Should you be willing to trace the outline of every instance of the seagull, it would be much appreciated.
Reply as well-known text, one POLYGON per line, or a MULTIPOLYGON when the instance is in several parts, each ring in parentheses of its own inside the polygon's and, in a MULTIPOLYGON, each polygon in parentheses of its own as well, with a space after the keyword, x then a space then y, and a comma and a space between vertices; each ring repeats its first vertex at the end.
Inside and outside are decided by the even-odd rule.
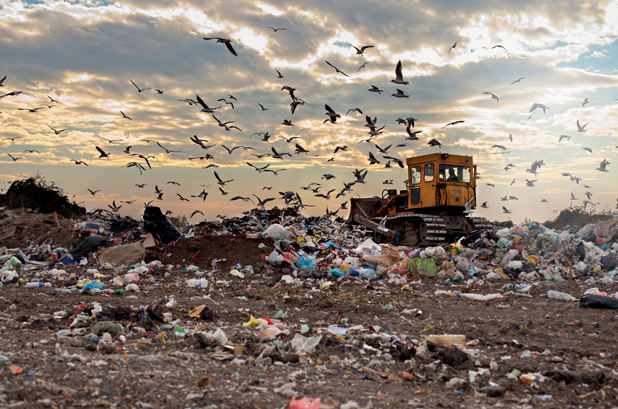
POLYGON ((102 190, 98 190, 94 191, 88 188, 87 189, 90 193, 92 196, 96 196, 96 193, 101 191, 102 190))
POLYGON ((265 111, 269 109, 267 108, 265 108, 262 104, 258 103, 258 104, 261 108, 262 111, 265 111))
POLYGON ((334 153, 336 154, 339 150, 343 151, 345 151, 343 152, 348 151, 348 147, 346 146, 340 147, 342 146, 336 146, 334 153))
POLYGON ((258 199, 258 205, 263 211, 267 210, 265 208, 265 204, 270 201, 275 200, 275 198, 269 198, 262 200, 254 194, 251 194, 258 199))
POLYGON ((508 52, 505 47, 504 47, 501 45, 496 45, 492 47, 492 49, 499 48, 501 48, 508 52))
POLYGON ((135 186, 139 188, 144 188, 144 186, 148 185, 146 184, 136 184, 135 186))
POLYGON ((183 197, 178 193, 176 193, 178 197, 179 197, 181 201, 190 201, 190 200, 183 197))
POLYGON ((537 169, 541 169, 539 168, 543 165, 543 161, 534 161, 531 166, 530 169, 526 169, 526 172, 533 173, 531 174, 537 175, 537 169))
POLYGON ((0 99, 1 99, 8 96, 16 96, 20 95, 23 91, 12 91, 12 92, 5 94, 1 96, 0 95, 0 99))
POLYGON ((331 174, 324 174, 321 178, 321 179, 332 180, 330 179, 334 179, 337 177, 331 174))
POLYGON ((585 194, 590 201, 592 199, 590 198, 594 195, 590 192, 585 192, 585 194))
POLYGON ((365 169, 360 170, 356 169, 352 172, 355 177, 356 178, 355 183, 360 183, 364 184, 366 183, 364 179, 365 179, 366 176, 368 171, 365 169))
POLYGON ((284 90, 288 91, 293 101, 294 99, 295 101, 294 91, 297 89, 287 86, 283 86, 281 89, 281 91, 285 91, 284 90))
POLYGON ((487 209, 490 207, 487 206, 487 202, 485 202, 479 207, 487 209))
POLYGON ((521 80, 525 78, 526 77, 522 77, 512 82, 511 85, 516 84, 514 83, 519 83, 521 80))
POLYGON ((346 116, 348 116, 350 112, 357 112, 361 114, 362 116, 363 114, 363 112, 359 109, 361 108, 352 108, 347 111, 346 116))
POLYGON ((232 40, 228 39, 221 38, 217 37, 212 37, 214 38, 202 38, 205 40, 211 40, 216 39, 217 41, 217 43, 224 43, 229 51, 230 51, 230 53, 237 57, 238 56, 231 44, 232 40))
POLYGON ((385 160, 386 159, 392 160, 397 163, 400 168, 404 168, 404 164, 402 160, 397 158, 388 156, 384 156, 385 160))
POLYGON ((199 213, 200 214, 203 216, 204 216, 203 212, 199 210, 195 210, 191 215, 190 217, 191 219, 194 215, 199 213))
POLYGON ((549 109, 551 109, 543 104, 538 103, 534 103, 531 107, 529 111, 530 112, 532 112, 539 108, 543 110, 544 113, 546 113, 546 110, 549 109))
POLYGON ((388 179, 384 181, 383 184, 386 185, 391 185, 393 184, 393 180, 388 180, 388 179))
POLYGON ((125 120, 126 119, 132 120, 133 119, 129 117, 122 111, 120 111, 120 112, 125 120))
POLYGON ((96 146, 95 147, 100 154, 101 155, 97 158, 107 158, 109 161, 110 154, 104 152, 100 147, 96 146))
POLYGON ((232 105, 231 106, 233 110, 234 108, 234 106, 232 102, 228 102, 225 98, 222 98, 217 100, 218 101, 224 101, 225 103, 226 104, 232 105))
POLYGON ((286 30, 286 28, 276 28, 267 26, 267 28, 269 28, 273 30, 275 32, 282 30, 286 30))
POLYGON ((317 197, 322 197, 329 201, 330 197, 330 194, 336 190, 337 189, 333 189, 329 191, 328 191, 326 195, 322 194, 317 194, 313 196, 317 197))
POLYGON ((582 102, 582 107, 586 106, 585 105, 590 103, 589 99, 588 98, 584 98, 586 99, 582 102))
POLYGON ((449 48, 448 53, 450 53, 450 51, 454 48, 456 48, 457 44, 464 39, 459 39, 461 40, 458 40, 449 48))
POLYGON ((36 108, 31 108, 33 109, 27 108, 18 108, 18 110, 23 110, 28 111, 32 113, 36 113, 38 110, 44 108, 42 107, 38 107, 36 108))
POLYGON ((513 140, 512 134, 509 133, 509 136, 508 138, 512 144, 513 140))
POLYGON ((32 153, 30 154, 35 153, 40 153, 39 151, 35 150, 26 150, 23 152, 28 153, 32 153))
POLYGON ((496 95, 490 92, 483 92, 483 94, 487 94, 491 95, 492 99, 495 99, 497 103, 497 107, 499 102, 499 97, 496 95))
POLYGON ((278 176, 278 172, 287 170, 285 169, 280 169, 276 170, 268 169, 264 171, 273 173, 276 176, 278 176))
POLYGON ((465 211, 464 209, 463 213, 465 214, 468 214, 472 212, 473 211, 471 207, 474 200, 475 199, 473 195, 469 200, 469 201, 464 204, 465 211))
POLYGON ((442 147, 442 145, 439 141, 435 139, 431 139, 427 144, 431 146, 439 146, 441 150, 442 147))
POLYGON ((380 94, 384 91, 380 89, 374 85, 371 85, 372 88, 367 91, 371 92, 375 92, 379 94, 380 94))
POLYGON ((147 88, 141 89, 131 80, 129 81, 137 88, 138 92, 142 93, 140 92, 147 90, 152 89, 153 88, 147 88))
POLYGON ((212 113, 210 114, 214 113, 215 110, 221 108, 219 107, 215 108, 211 108, 206 105, 199 95, 196 95, 197 103, 202 106, 202 110, 199 112, 212 113))
POLYGON ((13 157, 11 154, 7 153, 8 156, 12 158, 11 159, 14 161, 16 161, 23 158, 21 157, 13 157))
POLYGON ((486 183, 486 185, 491 187, 495 187, 495 185, 494 184, 486 183))
POLYGON ((300 105, 304 105, 305 103, 305 102, 299 99, 295 100, 293 100, 291 104, 290 103, 291 109, 291 114, 294 114, 295 111, 297 106, 300 105))
POLYGON ((559 143, 564 139, 566 139, 568 142, 571 138, 572 137, 565 135, 560 135, 559 139, 559 143))
POLYGON ((392 145, 392 144, 383 149, 381 148, 376 144, 374 144, 374 145, 379 152, 383 154, 388 154, 388 150, 392 145))
POLYGON ((168 181, 167 184, 171 184, 179 186, 181 186, 181 184, 177 182, 173 181, 168 181))
POLYGON ((456 121, 454 121, 447 124, 443 127, 440 129, 443 129, 449 126, 455 125, 460 123, 464 123, 466 121, 460 120, 456 121))
POLYGON ((537 180, 533 180, 531 181, 526 179, 526 186, 529 187, 534 187, 534 183, 538 181, 537 180))
POLYGON ((588 204, 594 205, 593 204, 593 202, 587 200, 583 201, 584 209, 585 211, 588 204))
POLYGON ((608 172, 609 172, 606 168, 607 165, 610 164, 605 158, 600 164, 598 168, 596 170, 607 173, 608 172))
POLYGON ((245 148, 241 146, 237 146, 231 149, 228 148, 224 145, 220 145, 229 152, 227 153, 231 155, 233 151, 240 148, 245 148))
POLYGON ((270 164, 267 164, 266 166, 259 168, 252 164, 248 162, 246 162, 246 164, 254 168, 258 173, 262 173, 264 170, 270 166, 270 164))
POLYGON ((368 160, 370 161, 369 165, 377 164, 381 164, 380 163, 374 156, 370 151, 368 155, 369 155, 368 160))
POLYGON ((296 154, 303 153, 309 154, 310 152, 301 146, 297 143, 295 145, 296 148, 295 151, 296 154))
POLYGON ((226 131, 230 131, 231 128, 236 129, 242 132, 242 130, 236 126, 227 126, 228 124, 236 122, 234 121, 230 121, 223 123, 217 119, 214 115, 212 115, 215 120, 217 121, 219 126, 224 128, 226 131))
POLYGON ((164 91, 159 89, 155 89, 155 91, 159 94, 163 94, 164 92, 164 91))
POLYGON ((412 132, 409 126, 407 126, 406 129, 408 136, 405 140, 418 140, 419 138, 418 139, 417 135, 422 132, 422 130, 412 132))
POLYGON ((277 78, 284 78, 284 77, 278 70, 274 70, 276 71, 278 75, 277 78))
POLYGON ((396 66, 395 72, 396 76, 396 78, 397 79, 389 81, 396 84, 405 85, 409 84, 409 82, 403 80, 402 67, 401 60, 399 60, 396 66))
POLYGON ((3 86, 4 86, 4 81, 6 80, 7 76, 5 75, 0 81, 0 87, 3 86))
MULTIPOLYGON (((231 197, 230 201, 242 200, 246 202, 250 201, 253 202, 251 198, 247 197, 236 196, 232 198, 231 197)), ((275 200, 273 199, 272 199, 270 200, 275 200)))
POLYGON ((367 61, 361 65, 358 69, 357 72, 359 72, 362 68, 366 67, 364 66, 370 62, 368 61, 367 61))
POLYGON ((178 101, 187 102, 191 107, 191 105, 195 105, 199 104, 197 102, 192 100, 193 99, 177 99, 178 101))
POLYGON ((372 45, 362 46, 360 49, 353 45, 352 46, 355 50, 356 48, 356 54, 359 55, 363 55, 365 50, 369 48, 373 48, 374 46, 372 45))
POLYGON ((574 195, 572 191, 571 194, 570 200, 578 200, 574 195))
POLYGON ((408 95, 403 91, 399 89, 396 89, 397 92, 396 93, 391 95, 391 97, 402 98, 409 98, 409 95, 408 95))
POLYGON ((336 123, 337 119, 341 117, 341 115, 336 113, 329 105, 325 104, 326 114, 329 118, 323 122, 325 123, 330 121, 332 124, 336 123))
POLYGON ((292 120, 285 119, 282 124, 282 125, 291 126, 296 126, 290 121, 292 120))
POLYGON ((347 77, 349 77, 349 76, 327 61, 325 60, 326 63, 330 66, 335 69, 337 73, 340 73, 347 77))
POLYGON ((543 199, 542 198, 541 203, 546 203, 549 201, 545 199, 543 199))
POLYGON ((209 194, 204 190, 197 195, 191 195, 191 197, 202 198, 204 202, 209 194))
POLYGON ((508 149, 504 146, 500 145, 494 145, 490 148, 498 148, 504 150, 508 149))
POLYGON ((511 186, 515 183, 516 179, 513 179, 511 183, 510 182, 510 186, 511 186))
POLYGON ((164 150, 166 151, 166 154, 175 153, 182 152, 180 151, 176 151, 170 150, 164 147, 158 142, 155 143, 164 150))
POLYGON ((47 125, 48 127, 54 131, 55 135, 58 135, 63 132, 67 131, 67 129, 57 130, 49 125, 47 125))
POLYGON ((214 174, 217 180, 219 185, 224 186, 228 183, 234 180, 232 179, 233 180, 224 181, 220 178, 216 171, 215 170, 214 174))
POLYGON ((115 201, 115 199, 112 204, 107 206, 113 211, 111 212, 117 213, 122 206, 123 205, 117 206, 116 207, 115 201))
POLYGON ((225 192, 220 186, 219 189, 221 193, 221 195, 225 196, 229 194, 229 192, 225 192))
POLYGON ((214 164, 209 164, 208 166, 204 167, 201 168, 203 169, 216 168, 220 167, 218 165, 214 164))
POLYGON ((507 214, 511 214, 512 212, 513 211, 509 210, 504 206, 503 207, 503 213, 507 214))
POLYGON ((591 153, 593 153, 592 149, 585 147, 583 147, 582 150, 585 150, 591 153))
POLYGON ((581 127, 580 123, 578 119, 576 123, 578 129, 577 131, 582 133, 586 132, 585 127, 589 124, 587 123, 582 126, 581 127))

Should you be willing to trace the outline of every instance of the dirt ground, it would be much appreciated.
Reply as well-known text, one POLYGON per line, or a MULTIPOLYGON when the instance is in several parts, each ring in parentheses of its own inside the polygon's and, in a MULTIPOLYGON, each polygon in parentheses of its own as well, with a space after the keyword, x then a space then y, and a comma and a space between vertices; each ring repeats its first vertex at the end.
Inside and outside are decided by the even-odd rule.
MULTIPOLYGON (((229 275, 229 266, 206 276, 218 280, 211 290, 188 288, 184 281, 196 273, 154 271, 138 280, 141 291, 134 293, 56 291, 76 282, 85 269, 77 266, 66 270, 75 277, 53 283, 54 288, 27 288, 13 283, 0 288, 0 354, 9 360, 0 365, 0 407, 104 407, 137 408, 215 407, 220 408, 285 408, 294 395, 321 399, 323 408, 336 407, 354 400, 360 408, 483 408, 496 407, 609 408, 618 406, 617 310, 582 310, 577 303, 553 300, 542 296, 550 289, 565 291, 579 298, 587 287, 580 282, 543 283, 531 291, 532 298, 514 295, 487 303, 433 294, 439 289, 436 279, 411 284, 413 291, 401 291, 401 285, 343 280, 322 291, 318 283, 307 278, 300 287, 279 284, 280 270, 266 272, 254 264, 255 273, 242 279, 229 275), (95 301, 103 308, 96 321, 118 320, 128 331, 127 340, 99 346, 81 337, 57 336, 58 331, 67 327, 80 304, 92 308, 95 301), (427 356, 417 356, 414 344, 431 334, 464 334, 467 341, 478 340, 478 345, 468 346, 470 356, 452 347, 434 346, 427 356), (230 339, 228 347, 243 345, 243 353, 233 356, 230 348, 191 335, 180 337, 158 320, 169 311, 175 324, 187 330, 212 332, 220 327, 230 339), (241 327, 251 317, 272 319, 280 309, 286 314, 280 319, 292 333, 269 340, 258 339, 251 328, 241 327), (299 356, 284 346, 305 323, 310 329, 306 336, 324 335, 315 352, 299 356), (538 373, 545 381, 526 386, 507 376, 517 369, 521 374, 538 373), (347 328, 362 325, 363 329, 340 336, 325 333, 329 324, 347 328), (212 311, 211 319, 190 318, 187 313, 203 304, 212 311), (385 340, 384 333, 395 336, 412 346, 411 350, 385 340), (259 365, 255 365, 257 356, 268 346, 275 347, 259 365), (179 303, 171 309, 165 306, 171 296, 179 303), (12 374, 10 367, 21 367, 21 374, 12 374), (452 386, 453 378, 463 378, 462 384, 452 386), (151 310, 141 318, 137 312, 146 308, 151 310), (63 310, 67 314, 61 318, 53 317, 63 310), (519 357, 528 350, 532 357, 519 357), (423 310, 420 316, 411 309, 423 310)), ((245 247, 226 253, 230 263, 260 259, 259 251, 245 247)), ((501 281, 474 289, 452 288, 489 295, 506 283, 501 281)), ((231 250, 244 239, 227 238, 215 246, 231 250)), ((187 264, 185 255, 170 250, 172 263, 187 264)), ((205 257, 204 243, 195 243, 205 257)), ((615 286, 600 291, 615 292, 615 286)))

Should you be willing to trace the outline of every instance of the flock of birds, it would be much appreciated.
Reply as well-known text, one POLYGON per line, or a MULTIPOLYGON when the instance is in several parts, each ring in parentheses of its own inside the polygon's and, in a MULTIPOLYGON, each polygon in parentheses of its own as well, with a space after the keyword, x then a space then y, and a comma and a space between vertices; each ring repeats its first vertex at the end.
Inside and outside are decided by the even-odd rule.
MULTIPOLYGON (((378 153, 367 152, 368 167, 382 164, 386 168, 397 166, 404 169, 404 160, 396 155, 395 150, 408 146, 407 141, 418 141, 421 131, 414 127, 420 120, 411 116, 396 119, 397 125, 404 125, 406 132, 405 138, 393 148, 393 143, 386 146, 377 144, 376 139, 384 133, 385 125, 379 126, 377 117, 372 117, 360 108, 349 108, 344 116, 358 114, 364 116, 368 137, 359 141, 374 147, 378 153)), ((287 169, 283 168, 275 169, 272 161, 264 165, 253 162, 265 158, 280 160, 302 154, 309 155, 310 151, 301 145, 300 137, 288 137, 282 136, 286 143, 291 145, 295 139, 293 151, 287 153, 273 147, 265 153, 258 153, 254 147, 240 145, 232 146, 220 145, 222 155, 248 151, 255 158, 252 162, 245 160, 246 165, 258 173, 268 172, 276 176, 287 169)), ((224 98, 218 98, 219 106, 209 105, 198 95, 193 98, 177 98, 177 100, 199 109, 200 113, 209 114, 219 127, 228 132, 244 132, 234 121, 221 121, 215 114, 223 117, 223 107, 234 110, 239 101, 235 96, 229 94, 224 98)), ((355 184, 365 184, 368 168, 353 171, 354 180, 344 183, 342 188, 327 190, 321 183, 313 182, 299 189, 313 193, 314 197, 329 200, 346 196, 355 184)), ((297 211, 314 205, 305 204, 299 192, 279 192, 280 196, 261 199, 254 193, 249 196, 235 195, 228 200, 250 202, 256 207, 246 213, 252 214, 257 209, 265 210, 266 203, 279 199, 297 211)), ((134 146, 126 146, 120 155, 126 155, 128 162, 124 167, 137 169, 141 175, 160 160, 160 155, 150 155, 135 152, 134 146)), ((209 161, 214 158, 213 153, 217 144, 195 135, 189 140, 199 147, 201 154, 188 157, 190 161, 209 161)), ((401 60, 394 68, 395 78, 389 82, 399 86, 390 96, 397 98, 409 98, 409 94, 402 88, 410 83, 404 78, 401 60)), ((280 90, 290 96, 290 114, 294 115, 300 107, 309 104, 298 96, 298 89, 285 85, 280 90)), ((215 169, 213 175, 220 195, 227 196, 231 193, 227 190, 234 179, 224 180, 215 169)), ((338 126, 342 115, 325 103, 324 107, 326 119, 322 122, 338 126)), ((239 56, 230 39, 219 37, 205 37, 204 40, 223 44, 232 55, 239 56)), ((49 102, 36 107, 17 109, 34 113, 46 107, 50 109, 62 102, 47 95, 49 102)), ((167 155, 181 152, 164 146, 158 141, 143 138, 142 142, 153 143, 167 155)), ((537 177, 544 160, 536 160, 525 171, 537 177)), ((535 103, 530 107, 528 121, 539 109, 546 113, 550 108, 541 103, 535 103)), ((211 185, 199 185, 203 188, 191 197, 204 202, 210 193, 205 190, 211 185)), ((164 192, 157 184, 154 188, 154 199, 144 205, 149 207, 156 200, 163 201, 164 192)), ((108 206, 112 214, 117 214, 122 206, 132 205, 134 201, 120 201, 120 206, 114 202, 108 206)), ((333 155, 326 162, 334 162, 337 156, 351 148, 346 145, 333 148, 333 155)), ((261 141, 268 143, 274 136, 267 132, 254 132, 249 139, 257 135, 261 141)), ((94 146, 98 155, 97 159, 110 159, 111 153, 99 146, 94 146)), ((138 93, 152 90, 158 94, 164 94, 163 90, 151 87, 142 88, 130 80, 138 93)), ((364 45, 359 47, 353 46, 358 56, 363 56, 374 45, 364 45)), ((584 208, 593 204, 589 185, 581 184, 587 190, 585 194, 588 200, 583 201, 584 208)), ((326 205, 326 217, 337 216, 338 211, 347 209, 345 200, 337 210, 331 212, 326 205)), ((497 153, 506 154, 511 153, 505 145, 495 144, 491 148, 499 149, 497 153)), ((0 95, 0 99, 19 96, 23 91, 14 91, 0 95)), ((436 139, 431 139, 426 143, 441 150, 444 146, 436 139)), ((608 173, 607 167, 610 163, 604 159, 596 170, 608 173)), ((490 95, 498 108, 500 99, 494 92, 483 92, 483 95, 490 95)), ((582 179, 569 173, 562 174, 578 185, 582 179)), ((371 84, 368 92, 380 94, 384 92, 380 87, 371 84)), ((465 120, 455 120, 444 125, 441 129, 462 124, 465 120)), ((48 126, 54 134, 59 135, 70 130, 48 126)), ((577 132, 584 134, 588 123, 582 125, 576 120, 577 132)), ((350 76, 326 60, 327 65, 343 76, 350 76)), ((89 166, 85 159, 71 159, 75 165, 89 166)), ((120 110, 121 120, 133 121, 132 116, 120 110)), ((295 127, 291 119, 283 119, 282 126, 295 127)), ((337 179, 333 174, 323 174, 322 179, 326 181, 337 179)), ((534 187, 538 179, 531 180, 525 179, 526 186, 534 187)), ((560 135, 558 143, 571 140, 571 136, 560 135)), ((503 169, 507 172, 517 166, 509 162, 503 169)), ((180 201, 192 201, 179 193, 175 193, 180 201)), ((24 157, 6 153, 15 162, 24 157)), ((504 196, 501 201, 519 200, 513 196, 504 196)), ((210 163, 202 169, 219 168, 216 164, 210 163)), ((138 183, 134 186, 144 190, 148 184, 138 183)), ((269 111, 263 104, 256 102, 261 111, 269 111)), ((383 185, 393 185, 393 179, 385 179, 383 185)), ((276 33, 287 29, 268 27, 276 33)), ((276 69, 277 79, 283 79, 284 75, 276 69)), ((205 215, 199 210, 194 210, 190 218, 198 214, 205 215)), ((449 48, 448 53, 455 49, 460 39, 449 48)), ((357 72, 364 68, 370 61, 366 61, 358 68, 357 72)), ((513 81, 511 85, 522 82, 524 76, 513 81)), ((180 186, 179 182, 169 181, 165 184, 180 186)), ((93 197, 101 190, 88 190, 93 197)), ((503 205, 503 212, 507 214, 513 213, 503 205)), ((513 137, 510 133, 506 142, 513 143, 513 137)), ((262 190, 271 191, 273 186, 264 186, 262 190)), ((12 142, 21 137, 3 138, 12 142)), ((4 86, 6 76, 0 80, 0 87, 4 86)), ((40 153, 35 150, 25 150, 29 154, 40 153)), ((479 207, 489 208, 487 200, 479 207)), ((120 141, 98 137, 112 143, 120 141)), ((579 200, 571 192, 571 201, 579 200)), ((586 97, 581 106, 591 102, 586 97)), ((494 48, 507 49, 497 44, 494 48)), ((592 149, 584 147, 586 151, 592 153, 592 149)), ((491 188, 496 185, 487 183, 491 188)))

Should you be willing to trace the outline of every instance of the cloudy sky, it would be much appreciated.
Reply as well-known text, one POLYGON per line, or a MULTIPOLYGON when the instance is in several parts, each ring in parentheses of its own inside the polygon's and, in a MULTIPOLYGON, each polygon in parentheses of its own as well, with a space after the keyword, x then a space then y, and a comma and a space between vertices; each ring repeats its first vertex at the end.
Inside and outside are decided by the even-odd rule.
POLYGON ((397 189, 403 189, 406 172, 395 165, 389 169, 374 143, 400 159, 441 151, 426 144, 433 137, 443 144, 442 152, 472 156, 479 167, 478 203, 487 202, 489 207, 475 212, 492 220, 548 220, 555 210, 583 203, 589 191, 597 208, 614 207, 618 196, 618 1, 560 1, 504 1, 500 2, 425 0, 411 2, 350 0, 305 2, 229 0, 224 3, 189 0, 130 0, 112 3, 102 0, 0 0, 0 77, 6 76, 0 95, 18 90, 22 94, 1 98, 0 187, 6 189, 14 178, 40 173, 90 209, 125 200, 121 213, 140 218, 144 203, 156 199, 155 185, 164 191, 163 200, 152 203, 179 215, 201 210, 210 221, 220 214, 235 217, 251 205, 229 199, 236 196, 280 197, 276 192, 297 191, 310 206, 305 215, 323 214, 328 204, 331 211, 351 197, 379 195, 391 179, 397 189), (354 186, 352 194, 334 199, 344 182, 352 182, 354 169, 369 168, 366 185, 354 186), (198 94, 209 107, 219 107, 214 116, 241 129, 224 130, 213 117, 181 99, 195 99, 198 94), (359 108, 384 127, 383 133, 369 143, 365 117, 350 108, 359 108), (152 168, 142 173, 125 165, 142 159, 122 153, 128 145, 132 153, 150 157, 152 168), (395 119, 415 117, 420 140, 406 142, 407 131, 395 119), (300 188, 312 182, 322 183, 324 191, 337 189, 328 201, 300 188), (280 90, 284 85, 296 88, 295 96, 306 102, 291 115, 289 93, 280 90), (392 84, 396 62, 401 61, 407 85, 392 84), (326 103, 342 116, 336 124, 324 123, 326 103), (202 37, 230 38, 238 56, 232 55, 224 45, 202 37), (281 160, 251 156, 270 153, 272 148, 292 155, 281 160), (257 172, 246 163, 283 170, 277 174, 257 172), (215 146, 205 150, 190 141, 193 134, 215 146), (534 161, 544 160, 537 176, 526 172, 534 161), (226 180, 234 179, 220 191, 213 170, 226 180), (350 46, 374 45, 361 56, 350 46), (95 145, 110 153, 110 159, 99 159, 95 145), (541 109, 529 112, 533 102, 550 107, 545 114, 541 109), (311 152, 307 154, 293 154, 295 142, 311 152), (220 145, 252 147, 229 153, 220 145), (367 157, 371 151, 382 163, 370 166, 367 157), (567 172, 582 179, 579 185, 560 174, 567 172), (610 161, 606 173, 596 170, 603 159, 610 161), (391 97, 399 87, 409 98, 391 97), (273 135, 268 142, 260 140, 259 131, 273 135), (348 146, 348 152, 333 153, 336 146, 348 146), (195 197, 204 189, 209 193, 205 201, 195 197), (326 172, 337 176, 329 181, 319 179, 326 172), (464 123, 442 129, 447 123, 459 120, 464 123), (585 132, 578 132, 576 121, 586 125, 585 132), (143 88, 154 88, 139 93, 130 81, 143 88), (385 92, 367 92, 373 84, 385 92), (512 215, 502 214, 502 205, 513 211, 512 215), (72 159, 85 161, 89 166, 73 164, 72 159), (533 187, 526 187, 526 180, 538 180, 533 187), (519 200, 500 201, 506 194, 519 200), (348 75, 337 73, 326 60, 348 75), (86 189, 101 190, 93 197, 86 189), (168 149, 179 152, 166 153, 156 142, 168 149), (281 125, 287 118, 295 127, 281 125), (203 169, 211 163, 220 167, 203 169), (299 137, 287 143, 284 138, 299 137))

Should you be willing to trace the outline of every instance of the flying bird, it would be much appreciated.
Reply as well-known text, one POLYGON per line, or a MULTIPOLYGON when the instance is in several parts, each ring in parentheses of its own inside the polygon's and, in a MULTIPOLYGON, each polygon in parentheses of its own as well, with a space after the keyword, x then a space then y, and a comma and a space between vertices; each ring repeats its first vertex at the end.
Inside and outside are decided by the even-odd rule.
POLYGON ((264 211, 266 210, 265 205, 266 203, 270 201, 275 200, 275 198, 269 198, 262 200, 254 194, 252 194, 258 201, 258 206, 264 211))
POLYGON ((409 98, 409 95, 407 94, 403 91, 399 89, 396 89, 397 92, 396 93, 391 95, 391 97, 402 98, 409 98))
POLYGON ((402 67, 401 60, 399 60, 396 66, 395 72, 396 76, 396 78, 397 79, 389 81, 396 84, 405 85, 409 84, 409 82, 403 80, 402 67))
POLYGON ((271 27, 267 26, 267 28, 269 28, 273 30, 275 32, 282 30, 286 30, 286 28, 279 28, 271 27))
POLYGON ((279 72, 281 71, 275 70, 276 71, 278 75, 278 76, 276 77, 280 79, 285 77, 279 72))
POLYGON ((370 161, 369 165, 377 164, 381 164, 380 163, 374 156, 370 151, 368 154, 368 160, 370 161))
POLYGON ((439 146, 441 150, 442 147, 442 145, 438 140, 434 139, 431 139, 427 144, 431 146, 439 146))
POLYGON ((234 108, 234 104, 232 102, 228 102, 225 98, 222 98, 217 100, 218 101, 224 101, 225 103, 226 104, 232 105, 231 106, 233 110, 234 108))
POLYGON ((327 61, 325 60, 326 63, 330 66, 335 69, 337 73, 340 73, 347 77, 348 77, 350 76, 344 73, 344 72, 340 70, 336 67, 327 61))
POLYGON ((590 103, 589 99, 588 98, 584 98, 586 99, 582 102, 582 107, 586 106, 585 105, 590 103))
POLYGON ((490 92, 483 92, 483 94, 486 94, 491 95, 491 98, 496 100, 497 106, 499 105, 499 97, 496 95, 490 92))
POLYGON ((560 135, 559 139, 559 143, 564 139, 566 139, 568 142, 571 138, 572 137, 565 135, 560 135))
POLYGON ((373 48, 374 47, 373 45, 363 46, 360 49, 353 45, 351 46, 356 50, 356 54, 359 55, 363 55, 365 50, 369 48, 373 48))
POLYGON ((516 84, 514 83, 519 83, 521 80, 525 78, 526 77, 522 77, 512 82, 511 85, 516 84))
POLYGON ((208 107, 198 94, 197 96, 196 94, 197 103, 202 106, 202 110, 199 112, 212 113, 210 114, 214 113, 215 110, 220 108, 221 107, 212 108, 208 107))
POLYGON ((119 112, 122 114, 124 120, 125 119, 131 120, 133 119, 129 117, 122 111, 119 112))
POLYGON ((457 44, 464 39, 459 39, 461 40, 458 40, 449 48, 448 53, 450 53, 450 51, 454 48, 456 48, 457 44))
POLYGON ((269 109, 267 108, 265 108, 262 104, 258 103, 258 104, 261 108, 262 111, 265 111, 269 109))
POLYGON ((217 41, 217 43, 221 43, 225 44, 225 45, 230 52, 232 54, 237 57, 238 56, 231 44, 232 40, 230 39, 221 38, 217 37, 213 37, 215 38, 202 38, 205 40, 211 40, 216 39, 217 41))
POLYGON ((543 110, 544 113, 546 113, 546 110, 549 109, 551 109, 543 104, 538 103, 534 103, 531 107, 529 111, 530 112, 532 112, 539 108, 543 110))
POLYGON ((371 92, 375 92, 379 94, 380 94, 384 91, 380 89, 374 85, 371 85, 372 88, 367 91, 371 92))
POLYGON ((505 47, 504 47, 501 45, 496 45, 492 47, 492 49, 499 48, 501 48, 508 52, 505 47))
POLYGON ((224 186, 228 183, 234 180, 232 179, 233 180, 224 181, 220 178, 216 171, 215 170, 214 174, 217 180, 219 185, 224 186))
POLYGON ((328 119, 324 121, 324 123, 329 122, 334 123, 332 124, 336 123, 337 119, 341 117, 341 115, 336 113, 329 105, 325 104, 325 110, 327 111, 325 115, 329 116, 329 118, 328 119))
POLYGON ((357 72, 358 72, 363 68, 370 62, 368 61, 367 61, 361 65, 358 69, 357 72))
POLYGON ((361 108, 352 108, 347 111, 346 116, 348 116, 350 112, 357 112, 361 114, 362 116, 363 114, 363 112, 359 109, 361 108))
POLYGON ((200 214, 203 216, 204 216, 203 212, 199 210, 195 210, 194 213, 193 211, 190 217, 191 218, 195 215, 199 213, 200 214))
POLYGON ((513 211, 509 210, 504 206, 503 207, 503 213, 507 214, 511 214, 512 212, 513 211))
POLYGON ((96 146, 95 147, 100 154, 101 155, 97 158, 107 158, 109 161, 110 154, 107 153, 103 151, 100 147, 96 146))
POLYGON ((56 136, 57 135, 58 135, 63 132, 67 131, 67 129, 58 130, 54 128, 49 125, 46 125, 51 129, 52 129, 56 136))
POLYGON ((96 193, 101 191, 102 190, 98 190, 94 191, 88 188, 87 189, 90 193, 92 196, 96 196, 96 193))
POLYGON ((610 164, 605 158, 600 164, 598 168, 596 170, 607 173, 608 172, 610 171, 606 170, 606 166, 610 164))
POLYGON ((14 161, 18 161, 16 160, 22 159, 22 157, 14 157, 9 153, 6 154, 14 161))
POLYGON ((147 90, 152 89, 153 88, 145 88, 141 89, 131 80, 129 81, 137 88, 138 92, 142 93, 140 92, 147 90))
POLYGON ((585 127, 589 124, 587 123, 582 126, 581 127, 580 123, 578 119, 576 123, 578 129, 577 131, 582 133, 586 132, 585 127))
POLYGON ((189 202, 190 200, 185 198, 178 193, 176 193, 180 200, 183 201, 187 201, 189 202))
POLYGON ((466 121, 460 120, 456 121, 454 121, 447 124, 443 127, 440 129, 443 129, 449 126, 452 126, 460 123, 464 123, 466 121))
POLYGON ((166 154, 174 153, 178 153, 183 151, 176 151, 170 150, 164 147, 158 142, 155 143, 164 150, 166 151, 166 154))

